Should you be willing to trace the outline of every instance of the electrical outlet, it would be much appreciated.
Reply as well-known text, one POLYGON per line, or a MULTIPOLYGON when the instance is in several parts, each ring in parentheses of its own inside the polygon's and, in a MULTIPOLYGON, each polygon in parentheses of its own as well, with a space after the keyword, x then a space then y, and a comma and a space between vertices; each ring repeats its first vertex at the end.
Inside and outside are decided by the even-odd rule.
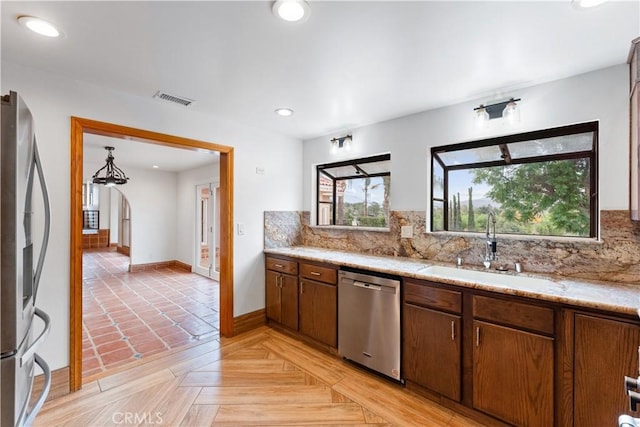
POLYGON ((401 226, 401 238, 413 238, 413 229, 412 225, 409 225, 405 226, 401 226))

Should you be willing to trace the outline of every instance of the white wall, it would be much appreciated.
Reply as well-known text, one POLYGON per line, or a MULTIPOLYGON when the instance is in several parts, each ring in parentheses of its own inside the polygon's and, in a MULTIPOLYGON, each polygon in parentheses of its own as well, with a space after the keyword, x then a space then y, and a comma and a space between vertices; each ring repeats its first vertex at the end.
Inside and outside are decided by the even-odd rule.
MULTIPOLYGON (((628 209, 629 154, 628 69, 625 64, 589 73, 510 92, 492 99, 482 99, 424 112, 352 130, 353 144, 349 157, 353 158, 390 151, 392 180, 390 205, 392 210, 425 210, 429 202, 428 191, 430 156, 429 147, 487 138, 493 136, 529 131, 588 121, 599 120, 600 124, 599 154, 600 208, 604 210, 628 209), (473 120, 473 108, 490 101, 507 99, 511 96, 520 97, 521 121, 517 126, 511 127, 504 125, 501 119, 492 120, 486 130, 476 130, 473 120)), ((339 158, 329 154, 329 140, 343 134, 331 134, 304 142, 303 179, 303 209, 313 211, 313 193, 314 165, 335 161, 339 158)))
MULTIPOLYGON (((123 194, 130 204, 131 232, 130 261, 133 265, 174 260, 176 256, 176 230, 177 208, 176 204, 177 192, 177 173, 155 170, 148 170, 128 167, 124 170, 129 178, 127 184, 118 186, 117 190, 123 194)), ((84 161, 84 170, 94 171, 103 165, 84 161)), ((101 193, 100 199, 102 216, 103 193, 107 194, 108 188, 99 185, 101 193)))
POLYGON ((118 243, 119 227, 120 217, 120 213, 119 202, 121 193, 115 188, 111 188, 109 191, 110 201, 110 221, 109 225, 110 231, 110 236, 109 243, 118 243))
POLYGON ((195 257, 196 186, 199 184, 205 184, 210 182, 219 183, 219 162, 206 166, 178 173, 177 196, 177 254, 175 259, 194 266, 196 262, 195 257))
POLYGON ((238 316, 264 307, 263 210, 301 210, 301 173, 302 143, 297 139, 257 129, 156 100, 149 97, 137 97, 3 61, 0 86, 3 94, 13 90, 20 94, 32 111, 36 124, 39 147, 51 197, 53 223, 49 249, 44 267, 42 288, 39 293, 38 303, 52 318, 52 331, 43 345, 41 353, 53 370, 68 365, 69 329, 69 251, 70 159, 70 116, 76 116, 212 142, 234 147, 235 166, 234 173, 235 220, 246 224, 246 235, 236 237, 234 244, 234 315, 238 316), (257 166, 263 167, 265 172, 262 176, 254 173, 257 166))

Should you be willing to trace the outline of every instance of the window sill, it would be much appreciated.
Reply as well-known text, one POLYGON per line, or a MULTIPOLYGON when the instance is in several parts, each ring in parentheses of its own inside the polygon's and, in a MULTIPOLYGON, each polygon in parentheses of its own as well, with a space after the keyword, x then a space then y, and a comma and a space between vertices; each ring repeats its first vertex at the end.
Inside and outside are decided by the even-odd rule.
POLYGON ((354 226, 347 226, 325 225, 311 225, 310 227, 314 229, 342 230, 345 231, 355 231, 378 232, 390 232, 390 228, 386 227, 376 227, 354 226))
MULTIPOLYGON (((501 240, 516 240, 520 241, 525 240, 529 241, 542 240, 563 243, 573 243, 592 244, 599 245, 603 243, 602 240, 588 237, 575 237, 531 235, 504 234, 496 233, 496 239, 501 240)), ((483 231, 479 233, 475 232, 435 231, 429 231, 424 234, 436 236, 455 236, 480 239, 486 239, 486 235, 483 231)))

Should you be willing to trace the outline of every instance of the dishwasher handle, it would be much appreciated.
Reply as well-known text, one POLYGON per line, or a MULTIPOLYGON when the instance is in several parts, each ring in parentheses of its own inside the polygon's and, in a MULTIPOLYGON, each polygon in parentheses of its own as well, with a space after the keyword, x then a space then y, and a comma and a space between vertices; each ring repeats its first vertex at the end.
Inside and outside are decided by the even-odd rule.
POLYGON ((370 290, 381 291, 383 287, 382 286, 354 280, 352 284, 354 286, 370 290))

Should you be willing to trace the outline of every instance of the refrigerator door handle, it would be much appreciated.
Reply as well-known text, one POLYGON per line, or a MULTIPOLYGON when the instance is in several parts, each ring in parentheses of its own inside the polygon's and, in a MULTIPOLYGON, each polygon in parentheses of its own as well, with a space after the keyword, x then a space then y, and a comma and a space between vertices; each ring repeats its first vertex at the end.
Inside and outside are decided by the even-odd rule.
POLYGON ((42 369, 44 376, 44 381, 43 388, 36 402, 29 412, 26 412, 27 405, 25 405, 25 411, 21 414, 20 419, 17 425, 22 426, 29 426, 33 425, 36 416, 44 404, 49 392, 51 384, 51 372, 47 363, 36 353, 34 353, 34 362, 42 369))
POLYGON ((34 135, 34 162, 36 166, 38 174, 40 185, 42 191, 45 215, 44 233, 40 253, 34 275, 34 283, 33 300, 35 304, 40 279, 43 268, 44 260, 46 254, 50 232, 50 225, 51 221, 50 216, 51 212, 48 192, 45 181, 43 171, 35 138, 34 135))
POLYGON ((32 357, 39 346, 49 333, 51 324, 49 315, 40 309, 36 307, 34 313, 35 315, 39 317, 43 320, 45 325, 43 330, 40 334, 23 354, 20 359, 20 366, 22 366, 32 357))

